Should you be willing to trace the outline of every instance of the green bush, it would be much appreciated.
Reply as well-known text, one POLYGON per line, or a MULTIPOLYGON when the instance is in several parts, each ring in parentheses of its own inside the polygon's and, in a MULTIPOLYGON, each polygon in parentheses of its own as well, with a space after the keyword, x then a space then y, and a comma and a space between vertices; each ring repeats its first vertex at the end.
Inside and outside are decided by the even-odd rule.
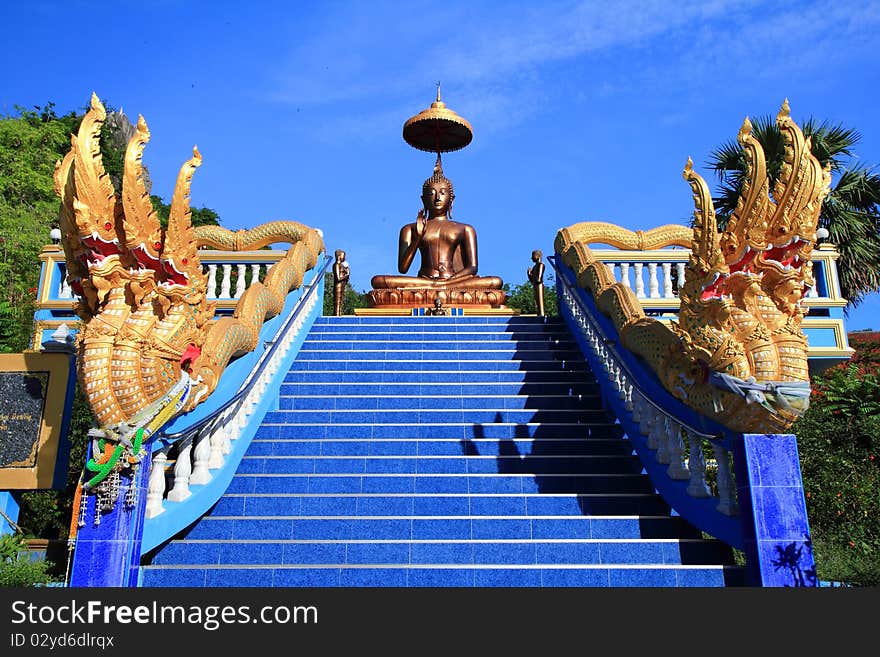
POLYGON ((34 586, 51 583, 55 579, 49 574, 49 570, 53 567, 52 563, 42 559, 33 560, 29 557, 24 539, 19 535, 5 534, 0 537, 0 587, 21 587, 34 586))
POLYGON ((841 368, 833 368, 815 379, 810 409, 792 428, 798 439, 803 481, 819 579, 845 582, 861 586, 880 585, 880 433, 880 386, 876 377, 859 361, 841 368))

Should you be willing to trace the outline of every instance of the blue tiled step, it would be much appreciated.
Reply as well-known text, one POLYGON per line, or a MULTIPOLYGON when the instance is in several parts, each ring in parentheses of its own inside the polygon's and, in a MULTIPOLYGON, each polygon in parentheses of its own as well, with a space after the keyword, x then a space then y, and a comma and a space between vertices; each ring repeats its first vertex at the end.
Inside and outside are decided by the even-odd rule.
POLYGON ((668 506, 656 495, 648 493, 576 495, 572 494, 442 495, 429 494, 417 495, 391 495, 385 494, 351 495, 330 494, 326 495, 243 494, 227 493, 212 509, 210 515, 215 516, 265 517, 278 515, 312 517, 349 515, 354 516, 412 516, 435 515, 458 516, 524 516, 643 515, 659 515, 668 512, 668 506))
POLYGON ((593 424, 607 422, 605 411, 598 409, 535 409, 519 410, 498 408, 492 409, 462 409, 458 410, 428 409, 406 409, 398 408, 372 411, 344 409, 326 410, 282 410, 266 412, 264 424, 312 424, 319 423, 372 425, 377 423, 422 424, 453 423, 469 423, 477 425, 488 423, 514 423, 518 424, 545 423, 593 424))
POLYGON ((448 494, 453 493, 488 494, 529 493, 579 493, 598 494, 653 493, 654 489, 646 477, 632 474, 544 474, 537 476, 530 474, 355 474, 348 475, 303 473, 291 474, 239 474, 234 475, 227 492, 232 493, 315 494, 346 494, 375 493, 379 494, 420 493, 448 494))
POLYGON ((582 362, 582 356, 574 350, 547 348, 525 350, 496 348, 474 349, 444 349, 434 345, 423 348, 408 349, 397 347, 381 348, 369 350, 365 349, 327 349, 322 347, 311 349, 304 346, 299 353, 296 360, 363 361, 456 361, 466 364, 471 361, 491 361, 506 360, 539 362, 550 361, 574 360, 582 362))
POLYGON ((314 328, 307 336, 308 342, 334 341, 379 342, 398 344, 407 344, 413 341, 418 342, 427 341, 443 344, 460 341, 499 342, 520 342, 525 343, 538 342, 549 343, 557 342, 571 344, 573 339, 565 330, 510 331, 461 329, 452 331, 401 331, 397 329, 375 330, 353 330, 348 327, 327 327, 326 329, 314 328))
POLYGON ((380 351, 392 350, 397 351, 431 351, 435 350, 458 351, 487 351, 544 352, 553 350, 572 351, 576 348, 572 340, 491 340, 433 339, 381 340, 347 339, 343 340, 317 339, 309 337, 302 346, 302 351, 348 351, 357 350, 380 351))
POLYGON ((413 565, 398 568, 368 565, 340 567, 336 566, 230 567, 151 567, 144 573, 143 586, 154 587, 360 587, 441 587, 638 587, 722 587, 741 582, 742 578, 738 569, 720 566, 644 566, 618 567, 588 565, 563 567, 525 566, 448 567, 429 565, 421 567, 413 565))
POLYGON ((438 371, 451 372, 458 371, 464 374, 472 372, 487 371, 502 373, 506 371, 523 370, 528 378, 533 372, 590 372, 588 365, 583 361, 575 359, 520 360, 516 359, 492 360, 485 358, 465 360, 414 360, 403 358, 394 360, 383 358, 350 360, 342 356, 335 358, 298 358, 292 363, 291 371, 309 370, 378 371, 438 371))
POLYGON ((464 454, 472 454, 484 456, 519 455, 527 457, 552 454, 587 455, 631 455, 632 447, 627 440, 615 439, 546 438, 532 439, 527 438, 498 441, 494 439, 476 439, 469 441, 450 439, 417 439, 413 440, 395 439, 370 439, 352 438, 331 440, 263 438, 263 432, 268 427, 262 427, 246 452, 251 456, 418 456, 460 456, 464 454))
POLYGON ((570 410, 581 411, 584 416, 588 417, 601 412, 593 410, 597 397, 592 395, 589 399, 589 407, 585 408, 587 401, 580 395, 501 395, 483 396, 439 393, 428 395, 414 395, 410 394, 317 396, 279 395, 278 410, 415 410, 501 409, 510 410, 534 409, 539 410, 570 410))
POLYGON ((646 538, 682 538, 684 524, 678 517, 662 516, 598 516, 588 517, 554 516, 469 517, 465 516, 327 516, 312 518, 297 516, 267 516, 258 518, 208 515, 192 528, 186 536, 190 539, 228 540, 349 540, 367 537, 373 540, 480 540, 589 539, 605 538, 618 540, 646 538))
POLYGON ((563 324, 562 320, 558 318, 541 318, 522 316, 488 316, 464 315, 462 316, 431 317, 397 316, 362 316, 318 317, 315 322, 315 326, 332 325, 383 325, 416 326, 422 327, 429 326, 485 325, 506 326, 533 326, 548 325, 559 326, 563 324))
MULTIPOLYGON (((558 383, 567 381, 596 385, 592 373, 582 366, 564 369, 556 363, 555 368, 540 370, 535 369, 523 370, 512 368, 508 370, 451 370, 447 368, 420 371, 392 369, 384 370, 380 367, 370 370, 357 369, 343 370, 330 368, 321 371, 300 367, 293 367, 285 376, 285 383, 337 383, 341 385, 348 383, 371 383, 384 382, 392 384, 404 384, 417 383, 427 385, 434 383, 464 384, 497 383, 516 383, 527 384, 558 383)), ((304 363, 310 367, 314 362, 304 363)))
POLYGON ((730 558, 729 549, 715 541, 696 539, 637 539, 633 540, 581 539, 577 540, 495 541, 326 541, 321 542, 291 541, 208 541, 190 540, 174 541, 153 562, 154 566, 175 565, 255 565, 278 566, 395 564, 424 566, 441 564, 494 565, 506 564, 551 566, 577 564, 606 565, 690 565, 717 564, 730 558))
POLYGON ((642 467, 637 457, 631 455, 577 456, 556 455, 548 456, 524 456, 514 455, 492 456, 465 456, 460 454, 449 456, 369 456, 365 457, 345 456, 278 456, 244 455, 237 472, 243 474, 332 474, 336 475, 363 474, 533 474, 641 474, 642 467))
POLYGON ((316 440, 342 438, 383 439, 430 439, 437 438, 467 440, 489 438, 501 440, 520 438, 597 438, 606 439, 620 436, 620 427, 609 422, 575 423, 454 423, 450 422, 413 424, 409 423, 377 423, 372 425, 356 424, 329 424, 322 422, 318 424, 262 424, 258 430, 260 438, 302 439, 307 438, 316 440))
POLYGON ((361 383, 357 382, 345 383, 334 381, 333 383, 319 382, 282 383, 279 395, 300 397, 307 396, 361 396, 365 395, 392 396, 441 396, 462 395, 467 397, 482 396, 550 396, 559 395, 589 397, 593 400, 598 399, 599 393, 597 384, 589 382, 565 381, 535 383, 517 382, 507 383, 493 382, 471 383, 450 382, 408 383, 361 383))

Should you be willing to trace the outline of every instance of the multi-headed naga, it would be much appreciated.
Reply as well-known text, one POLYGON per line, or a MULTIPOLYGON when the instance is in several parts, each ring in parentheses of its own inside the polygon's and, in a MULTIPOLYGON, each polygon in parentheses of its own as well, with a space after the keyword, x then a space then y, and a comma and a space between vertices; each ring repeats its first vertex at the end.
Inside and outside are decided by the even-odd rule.
POLYGON ((80 382, 98 421, 104 455, 96 454, 89 466, 98 473, 86 485, 100 481, 109 473, 118 474, 121 465, 137 463, 140 449, 131 449, 177 414, 193 409, 213 391, 229 361, 256 348, 263 322, 281 312, 287 292, 300 286, 305 272, 314 267, 324 247, 320 232, 303 224, 287 221, 271 222, 247 231, 232 232, 217 226, 192 227, 189 203, 192 176, 203 160, 197 149, 179 171, 166 229, 162 228, 145 186, 142 153, 151 135, 142 116, 126 148, 121 193, 116 193, 101 160, 99 137, 107 113, 95 95, 64 160, 56 165, 55 188, 61 199, 60 220, 68 283, 79 298, 75 309, 83 323, 78 335, 77 369, 80 382), (199 258, 199 247, 232 250, 258 249, 277 241, 293 244, 285 256, 268 271, 263 282, 254 281, 239 300, 233 315, 214 320, 214 304, 207 300, 207 279, 199 258))
POLYGON ((737 138, 744 151, 747 171, 738 201, 725 230, 719 233, 708 184, 694 170, 689 158, 683 173, 693 192, 695 207, 693 229, 671 225, 636 234, 608 224, 585 222, 558 231, 555 249, 578 275, 578 283, 593 295, 599 309, 614 320, 622 345, 646 361, 665 387, 687 405, 737 431, 768 433, 784 431, 806 410, 809 400, 808 344, 801 325, 805 311, 800 302, 813 284, 811 254, 822 204, 830 185, 830 169, 822 166, 811 153, 811 144, 791 118, 787 100, 776 118, 784 139, 784 164, 771 193, 765 155, 746 118, 737 138), (587 245, 598 242, 639 249, 678 245, 692 248, 684 281, 679 290, 680 306, 678 321, 667 325, 644 314, 637 298, 625 284, 616 282, 606 266, 595 258, 587 245))

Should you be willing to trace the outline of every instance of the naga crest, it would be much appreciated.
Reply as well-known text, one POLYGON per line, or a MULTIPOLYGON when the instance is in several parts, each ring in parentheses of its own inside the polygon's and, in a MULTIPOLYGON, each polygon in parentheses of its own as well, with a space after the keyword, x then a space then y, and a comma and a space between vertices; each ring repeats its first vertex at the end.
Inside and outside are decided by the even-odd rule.
MULTIPOLYGON (((302 284, 304 272, 314 266, 324 246, 319 231, 296 222, 271 222, 246 231, 230 231, 218 226, 192 227, 189 195, 193 174, 203 161, 197 148, 180 169, 173 195, 167 228, 161 227, 145 184, 142 156, 151 134, 142 116, 125 151, 121 190, 115 191, 102 162, 99 139, 107 113, 95 94, 76 135, 71 136, 71 149, 55 169, 55 189, 61 200, 59 217, 69 285, 78 297, 76 311, 82 320, 78 338, 77 368, 80 382, 99 423, 102 439, 132 446, 137 432, 141 442, 177 414, 191 409, 211 394, 228 362, 256 347, 263 322, 281 311, 287 293, 302 284), (279 241, 292 244, 288 254, 269 269, 263 282, 254 281, 239 300, 233 317, 214 318, 214 304, 207 302, 207 280, 199 256, 199 246, 231 250, 257 249, 279 241)), ((139 457, 133 452, 127 462, 139 457)))
POLYGON ((784 164, 771 191, 764 151, 752 134, 751 122, 746 118, 738 134, 747 168, 734 212, 724 230, 719 233, 709 188, 689 159, 682 175, 692 188, 695 208, 693 230, 681 226, 678 234, 669 226, 657 230, 652 245, 647 247, 640 231, 638 248, 659 248, 672 245, 690 246, 691 251, 679 291, 680 307, 678 321, 668 326, 645 315, 634 293, 605 274, 588 273, 606 267, 589 253, 588 243, 624 243, 626 229, 588 222, 562 229, 556 237, 556 250, 582 281, 606 279, 603 287, 586 286, 597 300, 598 308, 613 318, 623 345, 646 361, 666 388, 687 405, 737 431, 769 433, 784 431, 806 410, 810 396, 806 337, 800 327, 805 312, 800 302, 813 284, 811 256, 822 203, 830 188, 830 168, 822 167, 810 151, 810 142, 792 120, 787 100, 776 117, 784 142, 784 164), (613 296, 607 291, 618 288, 613 296))

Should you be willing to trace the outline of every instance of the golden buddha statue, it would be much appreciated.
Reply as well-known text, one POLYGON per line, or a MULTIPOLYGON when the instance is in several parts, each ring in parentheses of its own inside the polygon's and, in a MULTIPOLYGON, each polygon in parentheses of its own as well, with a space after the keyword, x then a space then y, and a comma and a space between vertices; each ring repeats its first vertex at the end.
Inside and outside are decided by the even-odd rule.
POLYGON ((447 108, 440 99, 438 86, 437 100, 426 110, 408 120, 404 126, 404 139, 419 150, 434 150, 438 154, 433 174, 424 183, 422 189, 422 207, 414 222, 402 226, 399 236, 398 268, 400 275, 377 275, 372 278, 370 300, 374 307, 410 307, 423 306, 442 292, 446 303, 454 306, 487 307, 501 307, 506 299, 502 279, 496 276, 478 276, 477 234, 473 226, 452 220, 451 215, 455 195, 452 183, 443 173, 440 153, 462 148, 470 142, 472 134, 469 123, 447 108), (418 253, 421 259, 417 276, 406 275, 418 253))
POLYGON ((470 225, 453 221, 450 216, 454 197, 453 185, 443 174, 439 159, 433 175, 424 182, 422 194, 423 209, 419 211, 415 222, 403 226, 399 238, 398 267, 402 275, 409 270, 417 251, 421 257, 421 265, 417 276, 393 275, 380 275, 372 277, 371 284, 374 289, 417 288, 436 291, 457 288, 476 290, 500 290, 504 282, 499 277, 491 276, 478 276, 477 239, 475 229, 470 225))

